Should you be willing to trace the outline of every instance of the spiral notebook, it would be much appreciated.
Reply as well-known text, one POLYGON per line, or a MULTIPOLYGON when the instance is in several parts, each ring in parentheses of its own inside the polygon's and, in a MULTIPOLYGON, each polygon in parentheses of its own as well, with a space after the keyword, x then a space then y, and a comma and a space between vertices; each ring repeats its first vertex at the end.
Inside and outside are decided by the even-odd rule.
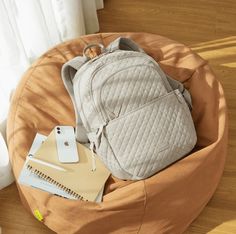
MULTIPOLYGON (((34 157, 35 152, 40 148, 43 143, 47 138, 47 136, 37 133, 34 139, 31 147, 26 158, 26 159, 25 163, 17 180, 19 184, 32 187, 38 189, 51 193, 55 195, 70 199, 74 199, 76 198, 68 194, 64 191, 52 184, 44 180, 31 172, 27 169, 26 165, 30 159, 30 158, 34 157)), ((101 202, 101 196, 100 197, 98 196, 96 200, 96 202, 101 202)), ((102 195, 103 190, 102 192, 101 190, 101 195, 102 195)))
POLYGON ((38 159, 45 162, 45 164, 39 163, 36 161, 29 160, 26 164, 27 169, 41 178, 58 187, 77 199, 85 200, 90 201, 95 201, 103 187, 110 174, 109 170, 108 170, 98 158, 95 153, 96 170, 92 172, 92 160, 91 151, 82 144, 77 143, 77 147, 80 158, 80 161, 77 163, 63 164, 59 162, 58 158, 55 133, 53 130, 40 148, 34 155, 34 159, 38 159), (54 165, 54 168, 46 165, 48 164, 54 165))

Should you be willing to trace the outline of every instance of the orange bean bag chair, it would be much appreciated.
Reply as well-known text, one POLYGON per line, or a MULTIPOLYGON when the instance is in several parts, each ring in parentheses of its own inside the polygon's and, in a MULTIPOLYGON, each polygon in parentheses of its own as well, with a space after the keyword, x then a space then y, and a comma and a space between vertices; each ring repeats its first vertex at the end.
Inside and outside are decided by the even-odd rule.
POLYGON ((201 58, 184 45, 161 36, 145 33, 104 33, 85 36, 59 45, 47 52, 30 67, 20 82, 12 99, 7 128, 8 147, 15 177, 18 178, 28 151, 37 132, 47 135, 55 125, 75 125, 75 115, 70 98, 63 85, 60 75, 62 65, 67 61, 82 53, 84 46, 89 43, 99 42, 106 45, 119 36, 129 37, 137 43, 160 64, 161 68, 170 76, 182 82, 192 95, 193 107, 192 113, 198 137, 197 145, 191 154, 148 179, 137 181, 122 181, 110 176, 106 184, 105 193, 102 203, 89 202, 69 200, 55 196, 39 190, 17 184, 21 199, 25 207, 32 213, 37 209, 42 213, 44 224, 57 233, 65 234, 76 233, 86 234, 97 233, 122 233, 157 234, 168 233, 175 234, 182 233, 199 214, 212 196, 220 179, 224 166, 227 149, 227 113, 224 95, 222 88, 205 60, 201 58))

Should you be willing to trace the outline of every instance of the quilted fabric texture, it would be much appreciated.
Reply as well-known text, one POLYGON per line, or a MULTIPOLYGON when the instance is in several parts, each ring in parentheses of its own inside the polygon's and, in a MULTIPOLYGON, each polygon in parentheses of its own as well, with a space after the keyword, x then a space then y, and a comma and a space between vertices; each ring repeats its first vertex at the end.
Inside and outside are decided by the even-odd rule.
POLYGON ((106 66, 105 70, 99 72, 98 79, 103 78, 105 82, 101 88, 101 105, 103 105, 106 110, 108 109, 110 113, 110 119, 118 118, 119 116, 131 111, 141 106, 155 98, 163 95, 167 93, 167 91, 163 83, 158 70, 156 70, 154 65, 152 64, 150 60, 147 60, 137 55, 134 57, 128 58, 125 56, 129 56, 135 52, 127 52, 121 53, 123 56, 123 60, 115 61, 117 62, 106 66))
POLYGON ((99 128, 101 124, 101 121, 106 122, 108 116, 108 119, 112 119, 119 116, 119 115, 138 107, 137 104, 141 105, 145 103, 150 99, 165 94, 167 92, 163 84, 161 84, 161 78, 157 80, 158 73, 161 73, 160 69, 156 71, 151 60, 146 59, 138 53, 129 51, 131 52, 120 52, 109 54, 90 64, 83 66, 82 69, 77 72, 73 81, 74 83, 74 90, 76 102, 78 107, 78 111, 88 131, 99 128), (103 116, 102 120, 95 118, 99 113, 103 116), (134 87, 127 90, 127 83, 134 87), (105 108, 109 110, 109 113, 104 113, 105 108), (159 88, 157 90, 153 90, 154 86, 159 88), (147 69, 143 69, 141 68, 146 65, 147 69), (134 97, 138 98, 138 100, 134 101, 134 97), (91 102, 91 106, 86 104, 91 102), (95 108, 95 106, 99 106, 101 108, 95 108), (147 90, 150 86, 151 90, 147 90), (141 66, 138 69, 137 66, 141 66))
POLYGON ((183 156, 192 149, 196 142, 196 138, 194 126, 192 122, 190 113, 186 103, 179 91, 177 90, 152 101, 132 112, 124 115, 119 118, 112 121, 106 128, 107 138, 114 154, 114 158, 118 160, 120 165, 124 170, 137 178, 149 177, 155 173, 183 156), (174 130, 176 134, 172 134, 174 130))
MULTIPOLYGON (((62 77, 67 88, 76 106, 76 110, 86 128, 91 147, 95 147, 96 152, 100 158, 110 170, 113 175, 121 179, 128 179, 137 180, 147 178, 184 156, 192 150, 196 143, 196 133, 190 113, 180 92, 173 92, 170 99, 169 94, 172 90, 166 76, 157 63, 149 56, 143 52, 120 50, 113 49, 113 51, 106 52, 76 67, 77 71, 74 77, 67 77, 71 74, 63 72, 67 66, 71 67, 70 62, 63 67, 62 77), (73 80, 73 94, 68 88, 73 80)), ((126 45, 123 37, 111 43, 108 48, 112 47, 112 45, 121 44, 126 45)), ((139 48, 133 41, 126 39, 125 41, 136 48, 139 48)), ((79 62, 84 58, 78 57, 79 62)))
POLYGON ((121 36, 130 38, 136 42, 151 56, 157 61, 165 72, 175 79, 181 81, 190 92, 193 100, 193 109, 192 114, 196 128, 198 138, 195 150, 192 154, 178 161, 166 169, 147 179, 135 182, 125 181, 110 177, 106 184, 103 202, 99 204, 67 200, 36 189, 19 185, 16 181, 20 196, 23 204, 32 215, 37 208, 44 216, 43 223, 57 233, 64 234, 76 233, 80 234, 103 233, 121 234, 125 233, 134 234, 165 234, 170 233, 181 234, 199 214, 212 196, 220 179, 224 167, 224 163, 227 152, 227 110, 223 90, 206 61, 201 58, 184 45, 164 37, 146 33, 108 33, 84 36, 80 38, 61 44, 50 50, 35 62, 26 72, 19 84, 12 99, 8 120, 7 129, 8 146, 14 174, 17 179, 22 168, 28 151, 37 132, 47 135, 55 125, 75 125, 75 114, 71 100, 61 80, 61 69, 63 64, 76 56, 81 55, 85 45, 89 43, 101 43, 107 45, 116 38, 121 36))

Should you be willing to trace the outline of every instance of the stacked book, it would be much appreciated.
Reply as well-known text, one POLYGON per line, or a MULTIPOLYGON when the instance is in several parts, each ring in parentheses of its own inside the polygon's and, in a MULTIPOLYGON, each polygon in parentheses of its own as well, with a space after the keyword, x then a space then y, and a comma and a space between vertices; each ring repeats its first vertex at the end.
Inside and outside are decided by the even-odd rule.
MULTIPOLYGON (((92 153, 87 147, 79 143, 72 142, 72 137, 68 134, 62 134, 63 132, 61 129, 68 129, 67 126, 56 126, 48 137, 38 133, 35 137, 18 180, 20 184, 43 190, 52 194, 60 196, 69 199, 77 199, 87 201, 101 202, 105 183, 110 174, 109 170, 105 167, 96 154, 92 153), (71 155, 76 153, 78 155, 71 155), (78 158, 75 161, 74 158, 78 158)), ((64 133, 69 133, 67 130, 64 133)))

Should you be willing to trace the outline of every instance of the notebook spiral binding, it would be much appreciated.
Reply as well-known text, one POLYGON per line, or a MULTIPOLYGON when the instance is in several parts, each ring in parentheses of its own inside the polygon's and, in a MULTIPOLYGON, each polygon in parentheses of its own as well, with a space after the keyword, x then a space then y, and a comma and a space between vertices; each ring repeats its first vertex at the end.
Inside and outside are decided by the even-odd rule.
POLYGON ((32 166, 28 165, 27 168, 29 170, 34 174, 47 181, 52 184, 57 186, 60 190, 61 189, 70 195, 79 200, 85 200, 82 196, 68 188, 64 186, 45 174, 36 169, 35 170, 32 166))

